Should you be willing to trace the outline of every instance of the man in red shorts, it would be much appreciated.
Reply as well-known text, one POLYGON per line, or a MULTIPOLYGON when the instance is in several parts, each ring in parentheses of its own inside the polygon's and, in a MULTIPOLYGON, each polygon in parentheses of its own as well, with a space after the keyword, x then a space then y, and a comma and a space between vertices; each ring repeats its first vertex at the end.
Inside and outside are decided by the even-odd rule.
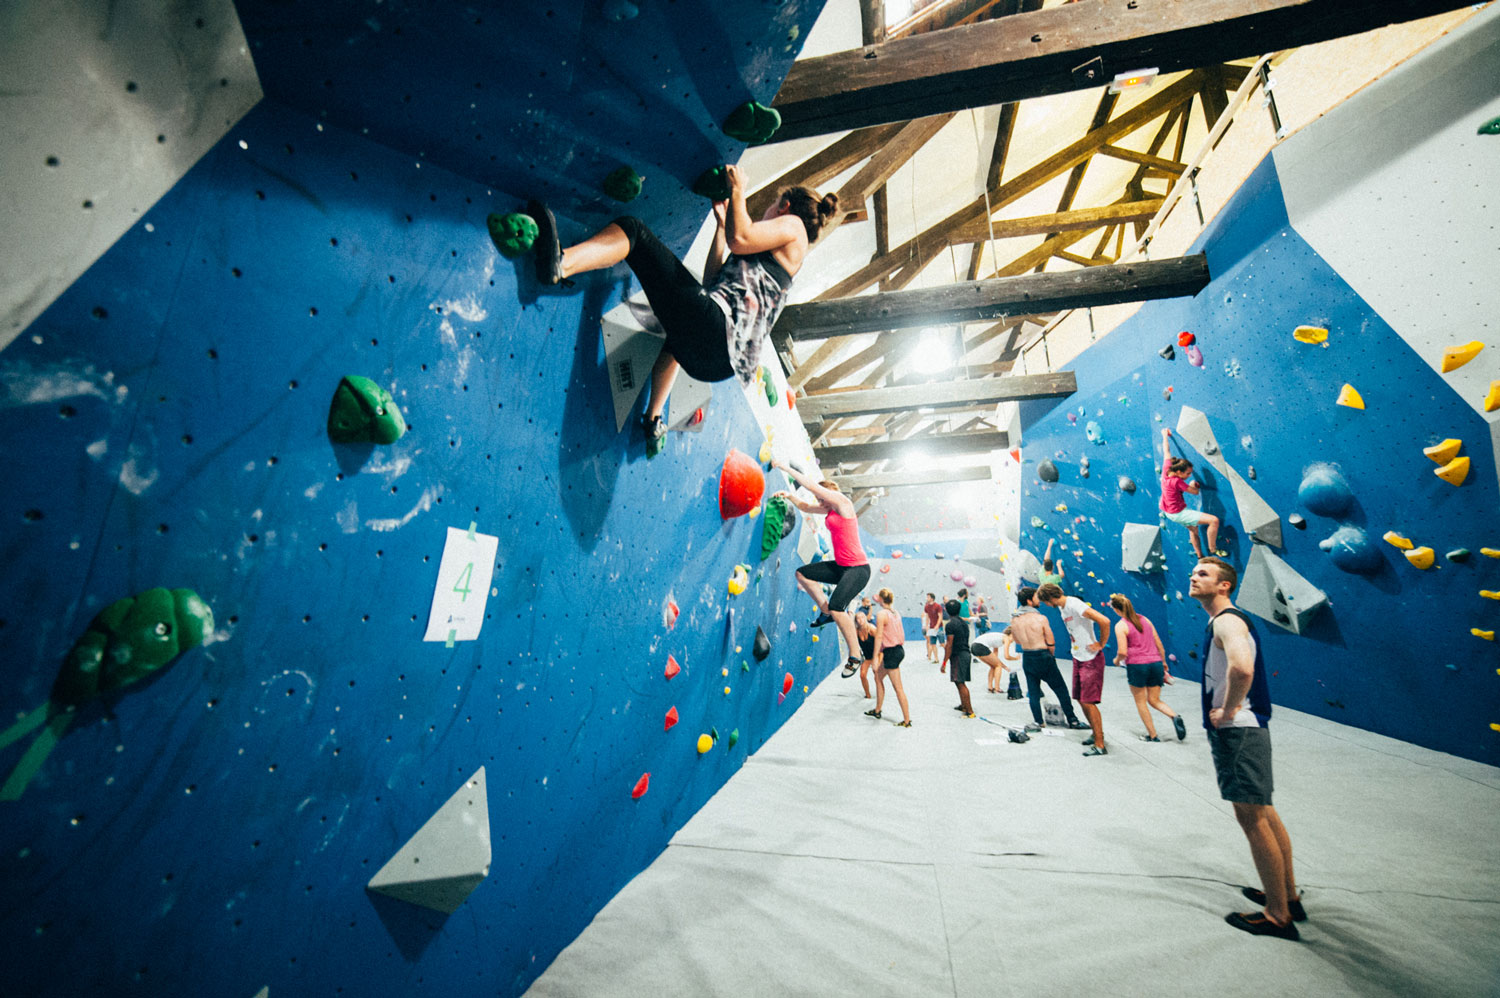
POLYGON ((1058 585, 1049 583, 1037 589, 1037 598, 1059 610, 1069 635, 1074 668, 1073 675, 1073 698, 1078 701, 1093 731, 1092 736, 1085 741, 1084 756, 1099 756, 1108 754, 1102 727, 1102 718, 1098 705, 1101 699, 1105 664, 1104 650, 1111 630, 1107 617, 1077 597, 1065 596, 1058 585), (1102 640, 1096 635, 1095 623, 1101 626, 1102 640))

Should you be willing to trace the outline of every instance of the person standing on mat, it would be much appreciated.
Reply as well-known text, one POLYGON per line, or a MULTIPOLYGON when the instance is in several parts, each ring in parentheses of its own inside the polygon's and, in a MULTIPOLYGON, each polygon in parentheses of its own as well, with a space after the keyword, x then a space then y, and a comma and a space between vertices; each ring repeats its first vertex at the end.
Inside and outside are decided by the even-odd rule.
POLYGON ((975 717, 967 684, 970 679, 971 662, 970 635, 969 626, 961 611, 960 603, 956 600, 950 600, 946 607, 950 618, 945 630, 947 636, 940 673, 947 671, 950 661, 953 667, 949 677, 957 689, 960 701, 956 709, 960 710, 967 719, 975 717))
POLYGON ((869 674, 877 655, 877 649, 875 639, 877 631, 875 623, 876 613, 869 596, 862 596, 860 606, 854 613, 855 628, 859 639, 859 647, 863 659, 860 665, 859 674, 865 698, 871 698, 869 674))
POLYGON ((834 621, 849 648, 849 657, 841 675, 847 679, 859 670, 864 659, 859 653, 860 641, 848 605, 867 585, 871 574, 867 558, 861 542, 853 502, 830 480, 817 481, 776 458, 772 466, 784 472, 798 484, 813 494, 816 502, 807 502, 786 491, 776 492, 806 513, 824 516, 832 541, 834 560, 811 563, 796 569, 797 583, 814 601, 821 613, 809 625, 815 628, 834 621), (833 593, 825 598, 823 584, 834 585, 833 593))
POLYGON ((1022 650, 1022 670, 1027 678, 1028 695, 1034 723, 1026 727, 1030 731, 1041 730, 1045 725, 1041 704, 1043 682, 1051 687, 1058 698, 1070 729, 1086 728, 1077 718, 1055 658, 1055 640, 1046 617, 1037 609, 1037 589, 1025 586, 1018 593, 1018 607, 1010 625, 1013 638, 1022 650))
POLYGON ((1189 577, 1189 595, 1200 603, 1209 618, 1202 650, 1203 670, 1202 702, 1204 721, 1221 794, 1232 805, 1264 888, 1243 887, 1242 893, 1265 910, 1225 915, 1226 923, 1249 933, 1295 940, 1300 937, 1294 922, 1306 919, 1294 876, 1292 848, 1288 834, 1273 804, 1272 752, 1269 725, 1272 710, 1267 671, 1254 625, 1244 612, 1233 606, 1230 598, 1237 584, 1237 571, 1221 558, 1201 558, 1189 577))
POLYGON ((1126 667, 1128 684, 1147 733, 1145 741, 1160 742, 1150 712, 1152 707, 1172 720, 1178 740, 1186 738, 1186 729, 1182 717, 1161 701, 1161 690, 1168 672, 1164 647, 1158 633, 1149 619, 1135 610, 1131 601, 1121 593, 1110 596, 1110 606, 1121 618, 1115 625, 1117 649, 1115 662, 1126 667))
POLYGON ((717 227, 701 283, 639 219, 623 215, 581 243, 562 249, 553 213, 542 202, 530 201, 526 207, 539 229, 534 245, 537 279, 546 286, 567 282, 575 275, 627 263, 639 281, 667 339, 653 368, 650 398, 642 422, 650 457, 660 452, 665 438, 664 407, 679 368, 704 383, 738 378, 746 388, 753 383, 760 360, 763 339, 775 323, 808 250, 838 209, 837 194, 821 195, 807 187, 791 187, 781 191, 759 220, 752 220, 746 207, 743 174, 736 165, 725 166, 730 197, 712 204, 717 227))
POLYGON ((889 678, 902 711, 903 719, 899 726, 911 728, 909 708, 901 678, 899 667, 904 657, 904 628, 900 616, 893 608, 894 595, 889 588, 881 588, 878 593, 879 605, 876 618, 875 669, 877 700, 875 708, 865 714, 879 719, 882 714, 885 680, 889 678))
POLYGON ((1108 618, 1079 598, 1065 595, 1056 584, 1045 584, 1038 589, 1037 598, 1059 610, 1070 637, 1073 663, 1073 696, 1079 703, 1092 729, 1092 735, 1084 741, 1086 758, 1108 754, 1102 726, 1102 716, 1098 706, 1101 699, 1105 667, 1104 649, 1110 630, 1108 618), (1096 637, 1095 624, 1101 625, 1096 637))
POLYGON ((994 694, 1002 692, 1000 685, 1008 669, 1002 662, 1000 652, 1009 641, 1008 637, 1002 634, 1000 644, 996 646, 978 641, 971 641, 970 648, 972 658, 983 662, 988 666, 987 692, 994 694))
POLYGON ((929 592, 924 606, 925 626, 925 641, 928 661, 936 663, 938 661, 937 650, 941 640, 941 629, 942 607, 936 600, 935 594, 929 592))

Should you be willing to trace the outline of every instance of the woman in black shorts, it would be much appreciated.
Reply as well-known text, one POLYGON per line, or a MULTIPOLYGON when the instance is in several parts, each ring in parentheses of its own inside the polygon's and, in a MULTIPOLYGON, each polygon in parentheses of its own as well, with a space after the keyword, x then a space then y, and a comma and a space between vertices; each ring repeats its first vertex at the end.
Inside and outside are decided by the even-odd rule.
POLYGON ((911 727, 908 703, 899 671, 900 665, 904 658, 904 628, 900 616, 893 608, 893 592, 887 588, 881 588, 877 595, 879 604, 876 616, 875 667, 877 701, 875 709, 865 712, 870 716, 880 719, 884 697, 884 683, 888 677, 902 710, 903 720, 899 726, 911 727))
POLYGON ((803 186, 783 190, 759 221, 751 220, 746 207, 742 174, 735 165, 726 166, 730 198, 712 205, 718 225, 701 282, 635 217, 622 216, 582 243, 561 248, 552 212, 536 201, 526 207, 540 228, 535 245, 537 277, 544 284, 559 284, 572 276, 626 262, 639 280, 667 340, 652 371, 651 397, 642 421, 650 457, 659 452, 665 438, 664 407, 679 368, 700 381, 717 382, 737 376, 746 387, 752 383, 760 363, 762 341, 776 321, 808 248, 837 210, 837 194, 822 196, 803 186))

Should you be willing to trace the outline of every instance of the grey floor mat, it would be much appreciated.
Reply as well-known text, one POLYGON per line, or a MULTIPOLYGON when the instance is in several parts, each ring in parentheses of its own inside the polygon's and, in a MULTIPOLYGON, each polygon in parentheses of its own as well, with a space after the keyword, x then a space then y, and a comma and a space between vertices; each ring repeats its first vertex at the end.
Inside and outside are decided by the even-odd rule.
POLYGON ((1110 755, 1085 759, 1078 731, 1050 732, 1020 746, 1008 743, 1005 727, 1029 720, 1027 703, 985 693, 983 671, 970 686, 982 719, 966 720, 953 710, 955 692, 912 642, 904 669, 915 727, 898 729, 899 709, 889 695, 884 720, 867 718, 857 679, 826 679, 799 711, 675 837, 666 851, 613 899, 531 988, 530 996, 861 996, 1154 995, 1196 990, 1225 995, 1500 995, 1500 771, 1286 709, 1275 715, 1276 803, 1291 836, 1309 915, 1301 943, 1250 937, 1222 923, 1225 912, 1250 909, 1236 887, 1257 879, 1230 806, 1220 800, 1198 716, 1199 686, 1179 680, 1163 697, 1188 720, 1189 738, 1180 744, 1160 717, 1161 744, 1147 744, 1121 669, 1108 669, 1102 706, 1110 755))

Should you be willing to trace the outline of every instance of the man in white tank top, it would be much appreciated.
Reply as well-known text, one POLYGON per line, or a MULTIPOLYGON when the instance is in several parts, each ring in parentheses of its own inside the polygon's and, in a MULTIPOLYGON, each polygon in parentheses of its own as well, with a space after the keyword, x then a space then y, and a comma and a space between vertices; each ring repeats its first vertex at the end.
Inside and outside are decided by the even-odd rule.
POLYGON ((1189 595, 1198 601, 1210 618, 1203 646, 1203 703, 1204 721, 1222 797, 1231 802, 1264 888, 1243 887, 1244 896, 1265 906, 1263 911, 1228 914, 1224 920, 1234 927, 1255 934, 1298 940, 1299 934, 1294 922, 1307 919, 1294 877, 1291 842, 1271 799, 1273 784, 1269 722, 1271 711, 1266 670, 1253 624, 1229 599, 1237 583, 1237 570, 1219 558, 1201 558, 1190 576, 1189 595))

